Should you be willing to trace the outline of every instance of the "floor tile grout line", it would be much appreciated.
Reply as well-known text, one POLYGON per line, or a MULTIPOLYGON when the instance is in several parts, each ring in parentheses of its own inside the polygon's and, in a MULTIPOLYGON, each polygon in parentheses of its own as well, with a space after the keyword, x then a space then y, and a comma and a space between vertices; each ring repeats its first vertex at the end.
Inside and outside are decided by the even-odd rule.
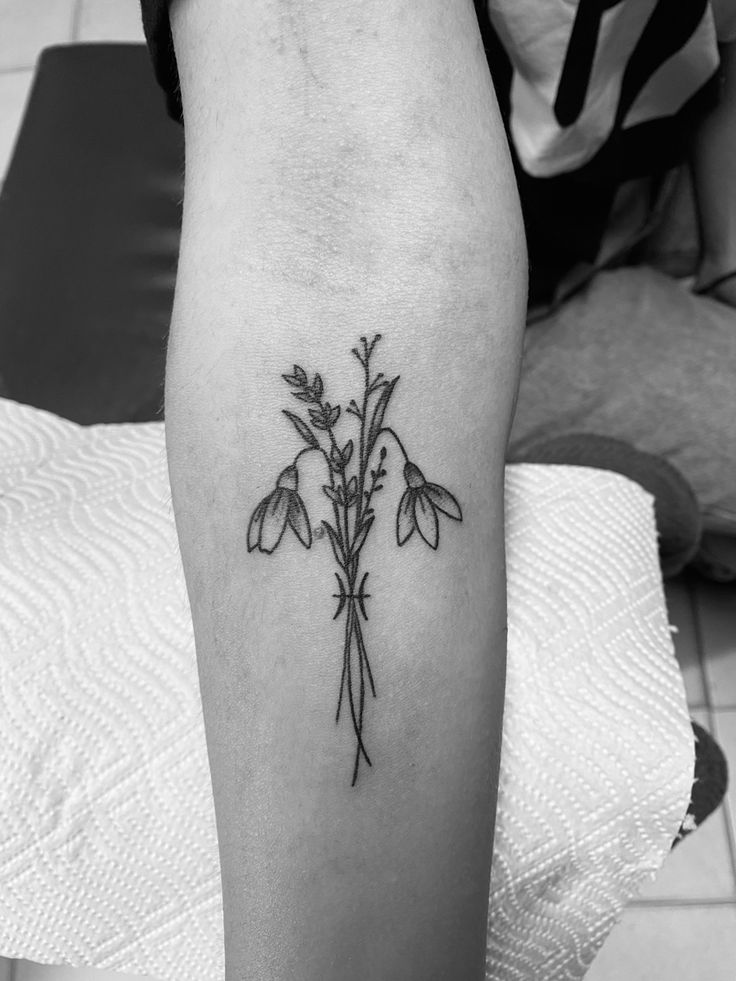
POLYGON ((694 636, 704 700, 704 707, 709 713, 712 707, 707 674, 705 668, 705 657, 703 647, 702 629, 699 612, 699 607, 696 601, 695 590, 692 578, 689 578, 686 583, 694 636))
MULTIPOLYGON (((688 593, 690 600, 692 619, 696 646, 700 668, 710 733, 714 733, 714 714, 716 710, 713 706, 708 677, 705 667, 705 654, 703 642, 703 632, 700 611, 700 605, 696 599, 696 589, 691 577, 687 582, 688 593)), ((725 816, 725 828, 729 849, 733 894, 736 899, 736 842, 731 814, 728 800, 726 796, 719 806, 723 808, 725 816)))
POLYGON ((34 71, 35 67, 35 64, 28 65, 5 67, 0 68, 0 76, 3 76, 15 74, 20 74, 34 71))
MULTIPOLYGON (((720 806, 723 808, 725 819, 725 827, 727 840, 728 840, 732 871, 734 894, 736 898, 736 836, 734 833, 734 816, 731 812, 731 806, 727 793, 720 806)), ((711 731, 717 736, 717 727, 714 723, 714 711, 709 711, 709 718, 711 731)), ((727 765, 731 771, 730 761, 727 758, 727 765)))
MULTIPOLYGON (((708 721, 708 729, 710 733, 714 734, 714 708, 712 702, 709 680, 705 665, 706 656, 704 647, 700 605, 697 600, 697 582, 690 578, 687 582, 695 642, 705 701, 705 710, 708 721)), ((736 898, 736 848, 727 800, 724 798, 720 806, 724 809, 725 817, 725 828, 730 860, 733 890, 736 898)))

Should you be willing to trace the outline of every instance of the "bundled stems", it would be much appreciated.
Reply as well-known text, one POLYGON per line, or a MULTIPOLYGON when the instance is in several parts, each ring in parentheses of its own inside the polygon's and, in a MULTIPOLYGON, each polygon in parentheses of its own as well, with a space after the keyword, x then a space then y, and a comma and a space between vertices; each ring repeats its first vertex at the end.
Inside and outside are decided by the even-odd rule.
POLYGON ((295 364, 292 373, 283 376, 296 400, 306 404, 310 422, 288 410, 282 410, 306 445, 278 477, 275 488, 254 508, 248 528, 248 547, 270 554, 279 546, 288 525, 306 548, 312 547, 312 531, 304 503, 298 491, 299 478, 297 463, 304 454, 318 451, 327 463, 329 483, 322 484, 322 491, 330 500, 334 525, 323 519, 322 528, 328 537, 339 571, 335 573, 339 591, 333 595, 338 604, 333 619, 345 615, 342 673, 335 721, 337 725, 346 691, 356 742, 352 787, 357 780, 361 758, 373 766, 362 738, 367 677, 373 697, 376 692, 360 619, 367 620, 366 603, 371 597, 365 590, 368 572, 360 576, 360 557, 376 516, 372 506, 374 495, 382 489, 387 448, 382 444, 377 463, 372 470, 370 464, 382 436, 392 438, 404 458, 404 476, 407 486, 397 512, 397 542, 401 547, 417 529, 421 538, 434 550, 438 543, 438 512, 462 521, 459 504, 449 492, 438 485, 427 483, 418 467, 410 461, 396 431, 382 424, 399 376, 388 381, 381 371, 371 378, 371 355, 381 336, 377 333, 369 343, 364 336, 352 352, 363 368, 363 393, 360 406, 352 399, 344 413, 353 415, 361 422, 356 453, 352 439, 340 446, 334 430, 342 412, 339 405, 332 406, 324 397, 324 384, 319 372, 310 380, 304 368, 295 364), (318 435, 320 431, 329 443, 327 447, 318 435))

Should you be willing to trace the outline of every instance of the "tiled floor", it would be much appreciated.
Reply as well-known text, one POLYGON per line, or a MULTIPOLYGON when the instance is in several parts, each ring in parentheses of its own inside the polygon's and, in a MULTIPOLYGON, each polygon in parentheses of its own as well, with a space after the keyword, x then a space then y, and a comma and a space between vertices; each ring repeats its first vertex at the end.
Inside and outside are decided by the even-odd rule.
MULTIPOLYGON (((728 801, 670 854, 655 881, 628 908, 621 922, 613 930, 586 977, 588 981, 732 981, 736 978, 736 789, 732 781, 728 801)), ((726 755, 736 780, 736 586, 722 586, 691 576, 666 584, 670 622, 678 627, 675 643, 693 718, 716 736, 726 755)))
MULTIPOLYGON (((633 903, 607 941, 586 978, 593 981, 735 981, 736 970, 736 787, 732 784, 729 801, 670 855, 655 882, 633 903)), ((76 41, 117 40, 142 42, 138 0, 0 0, 0 182, 4 175, 32 76, 34 61, 44 45, 76 41)), ((718 737, 736 774, 736 587, 717 586, 692 577, 667 585, 671 621, 680 628, 675 642, 693 716, 718 737)), ((0 981, 114 981, 122 975, 93 970, 43 966, 27 961, 7 962, 0 958, 0 981)))

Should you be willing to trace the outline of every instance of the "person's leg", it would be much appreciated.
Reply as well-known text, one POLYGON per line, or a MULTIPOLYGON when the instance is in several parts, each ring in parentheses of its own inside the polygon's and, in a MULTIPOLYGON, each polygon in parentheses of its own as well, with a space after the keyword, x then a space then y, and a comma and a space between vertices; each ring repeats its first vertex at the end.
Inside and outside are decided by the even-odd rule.
POLYGON ((187 154, 183 236, 166 377, 166 432, 173 501, 193 619, 222 865, 227 981, 482 979, 504 690, 505 606, 503 519, 504 456, 517 380, 525 307, 525 251, 516 188, 471 0, 334 4, 323 0, 179 0, 171 12, 182 85, 187 154))

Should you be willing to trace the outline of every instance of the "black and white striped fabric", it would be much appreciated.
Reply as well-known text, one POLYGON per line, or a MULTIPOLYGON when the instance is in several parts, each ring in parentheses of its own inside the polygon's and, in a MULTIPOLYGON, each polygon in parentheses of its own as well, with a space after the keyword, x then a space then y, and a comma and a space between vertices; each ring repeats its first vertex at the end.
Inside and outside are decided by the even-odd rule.
POLYGON ((545 300, 635 243, 645 230, 667 173, 686 158, 696 125, 718 99, 719 44, 736 40, 736 3, 732 0, 583 0, 569 3, 545 3, 538 0, 477 0, 476 4, 489 62, 514 159, 528 235, 533 299, 545 300))

